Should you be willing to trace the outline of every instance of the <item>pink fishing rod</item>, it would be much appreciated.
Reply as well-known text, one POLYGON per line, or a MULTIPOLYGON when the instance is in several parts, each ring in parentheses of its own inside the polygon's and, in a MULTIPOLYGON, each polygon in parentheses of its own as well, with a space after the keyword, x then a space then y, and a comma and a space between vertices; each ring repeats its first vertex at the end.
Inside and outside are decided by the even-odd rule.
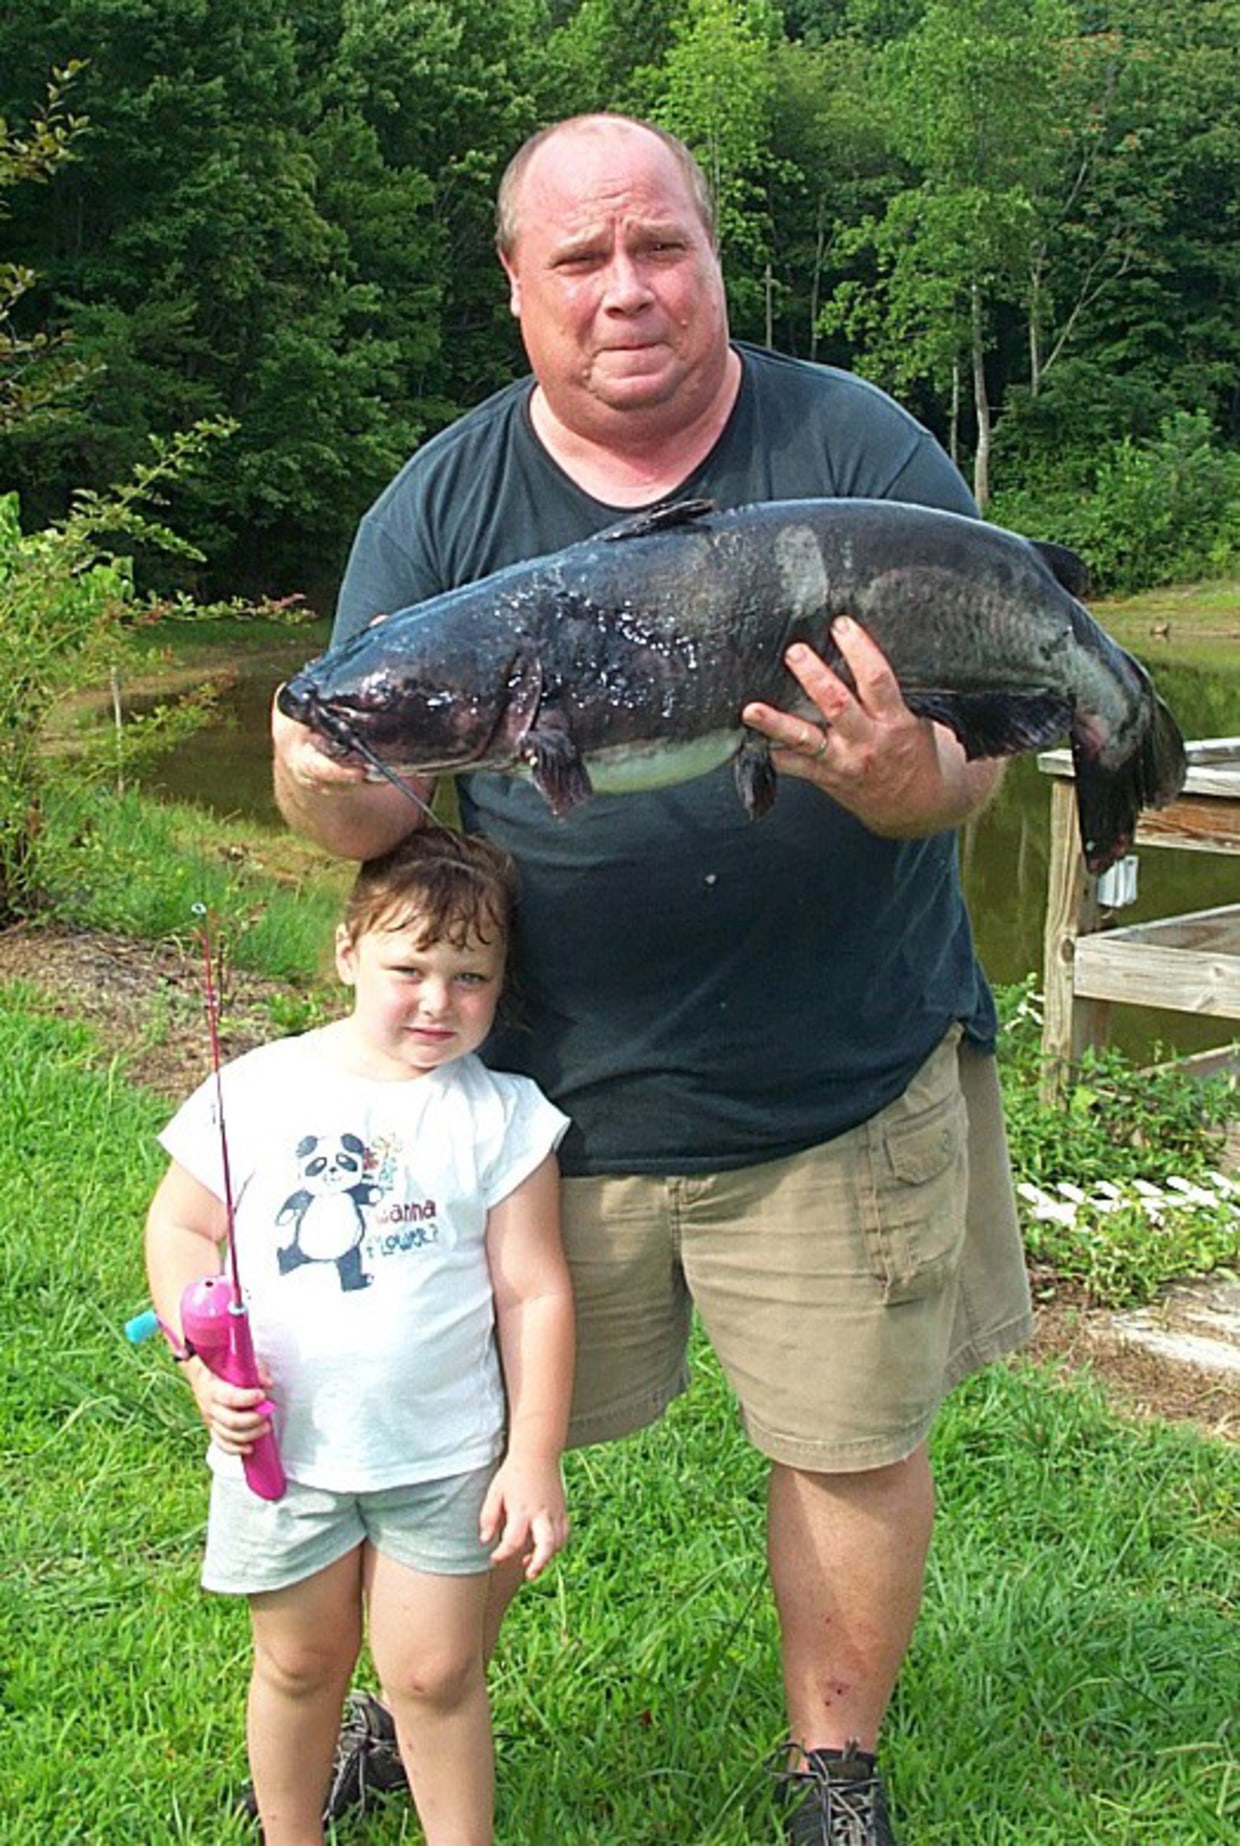
MULTIPOLYGON (((187 1354, 199 1357, 214 1374, 244 1389, 261 1386, 239 1271, 235 1229, 235 1214, 224 1107, 218 1023, 218 1006, 212 963, 210 931, 205 906, 194 906, 203 920, 199 935, 203 951, 206 1005, 221 1152, 224 1200, 226 1214, 228 1271, 187 1284, 180 1302, 182 1332, 187 1354)), ((251 1489, 263 1499, 278 1500, 285 1492, 286 1480, 273 1431, 269 1429, 243 1459, 244 1474, 251 1489)), ((265 1400, 257 1406, 259 1413, 271 1419, 274 1406, 265 1400)))

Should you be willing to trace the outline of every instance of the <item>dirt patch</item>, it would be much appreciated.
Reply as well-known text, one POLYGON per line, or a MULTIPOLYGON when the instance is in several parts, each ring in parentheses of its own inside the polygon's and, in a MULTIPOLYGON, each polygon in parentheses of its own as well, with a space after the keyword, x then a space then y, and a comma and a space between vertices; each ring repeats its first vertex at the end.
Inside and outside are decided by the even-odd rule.
MULTIPOLYGON (((210 1071, 210 1051, 204 1016, 202 964, 198 952, 171 942, 149 943, 115 934, 24 923, 0 932, 0 984, 23 983, 38 991, 43 1005, 58 1016, 87 1023, 96 1033, 106 1055, 119 1057, 131 1079, 173 1102, 182 1098, 210 1071)), ((1122 1413, 1190 1422, 1216 1438, 1240 1442, 1240 1412, 1234 1378, 1158 1358, 1123 1341, 1107 1315, 1045 1271, 1031 1277, 1038 1306, 1035 1337, 1028 1352, 1031 1359, 1091 1371, 1122 1413)), ((224 1057, 235 1056, 274 1035, 269 1003, 288 994, 280 983, 232 969, 224 974, 220 1010, 220 1042, 224 1057)))
MULTIPOLYGON (((37 989, 47 1010, 60 1017, 86 1022, 97 1034, 106 1055, 119 1057, 133 1081, 172 1101, 181 1099, 210 1072, 210 1047, 204 1005, 204 971, 199 951, 170 942, 150 943, 117 934, 73 929, 54 925, 22 924, 0 931, 0 984, 22 983, 37 989)), ((280 983, 234 969, 226 969, 219 988, 219 1037, 222 1056, 232 1058, 275 1035, 268 1004, 288 993, 280 983)))
POLYGON ((1048 1273, 1032 1276, 1037 1304, 1035 1334, 1025 1355, 1036 1362, 1059 1364, 1067 1368, 1087 1371, 1100 1382, 1114 1405, 1125 1414, 1187 1422, 1220 1439, 1240 1444, 1240 1407, 1234 1375, 1160 1357, 1125 1339, 1110 1312, 1091 1306, 1083 1296, 1048 1273))

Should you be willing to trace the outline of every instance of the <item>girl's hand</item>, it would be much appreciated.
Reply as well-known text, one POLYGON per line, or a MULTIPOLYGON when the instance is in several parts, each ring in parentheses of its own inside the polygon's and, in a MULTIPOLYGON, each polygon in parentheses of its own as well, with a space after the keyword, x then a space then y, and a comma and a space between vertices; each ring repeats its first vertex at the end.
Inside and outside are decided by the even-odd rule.
POLYGON ((218 1377, 199 1360, 189 1360, 190 1381, 204 1422, 217 1446, 225 1453, 242 1457, 249 1456, 256 1443, 272 1429, 269 1416, 259 1414, 257 1407, 269 1398, 271 1380, 266 1368, 260 1365, 261 1386, 242 1388, 218 1377))
POLYGON ((480 1517, 480 1541, 492 1547, 490 1560, 496 1565, 516 1556, 525 1559, 525 1580, 533 1581, 567 1541, 569 1527, 562 1480, 558 1459, 508 1455, 491 1483, 480 1517))

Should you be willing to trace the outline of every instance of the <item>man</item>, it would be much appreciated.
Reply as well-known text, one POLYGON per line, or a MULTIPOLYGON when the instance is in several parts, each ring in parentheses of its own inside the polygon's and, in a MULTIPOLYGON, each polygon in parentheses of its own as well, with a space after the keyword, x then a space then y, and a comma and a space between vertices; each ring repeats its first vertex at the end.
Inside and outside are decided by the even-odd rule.
MULTIPOLYGON (((748 1437, 771 1458, 767 1554, 780 1625, 788 1721, 788 1841, 895 1846, 876 1740, 917 1616, 934 1501, 925 1443, 937 1404, 958 1378, 1026 1337, 1030 1314, 992 1063, 993 1011, 960 897, 953 830, 989 798, 1001 773, 993 762, 968 763, 952 735, 910 714, 883 655, 853 623, 835 627, 855 693, 804 646, 788 656, 822 723, 751 704, 744 717, 773 743, 781 792, 761 823, 745 820, 726 769, 672 789, 593 800, 557 822, 531 787, 504 775, 459 778, 463 823, 505 843, 521 865, 525 1033, 494 1045, 494 1062, 531 1072, 574 1121, 563 1147, 565 1236, 579 1309, 575 1441, 606 1440, 651 1423, 682 1388, 690 1306, 695 1303, 739 1400, 748 1437)), ((730 342, 708 190, 687 149, 628 117, 593 115, 544 130, 516 154, 500 189, 497 243, 532 370, 423 447, 362 519, 342 590, 335 639, 443 589, 592 534, 632 510, 675 498, 891 497, 976 512, 959 475, 924 430, 876 389, 843 374, 730 342)), ((288 821, 336 853, 365 858, 388 847, 417 820, 402 792, 324 756, 302 728, 276 716, 276 787, 288 821)))

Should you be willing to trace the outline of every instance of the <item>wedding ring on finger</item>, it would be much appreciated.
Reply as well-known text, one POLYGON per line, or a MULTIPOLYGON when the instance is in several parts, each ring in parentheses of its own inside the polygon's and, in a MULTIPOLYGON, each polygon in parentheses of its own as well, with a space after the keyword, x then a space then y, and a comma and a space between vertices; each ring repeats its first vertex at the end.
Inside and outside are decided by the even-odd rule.
POLYGON ((828 744, 827 732, 821 730, 811 729, 806 735, 801 747, 804 754, 813 760, 817 760, 825 755, 828 744))

